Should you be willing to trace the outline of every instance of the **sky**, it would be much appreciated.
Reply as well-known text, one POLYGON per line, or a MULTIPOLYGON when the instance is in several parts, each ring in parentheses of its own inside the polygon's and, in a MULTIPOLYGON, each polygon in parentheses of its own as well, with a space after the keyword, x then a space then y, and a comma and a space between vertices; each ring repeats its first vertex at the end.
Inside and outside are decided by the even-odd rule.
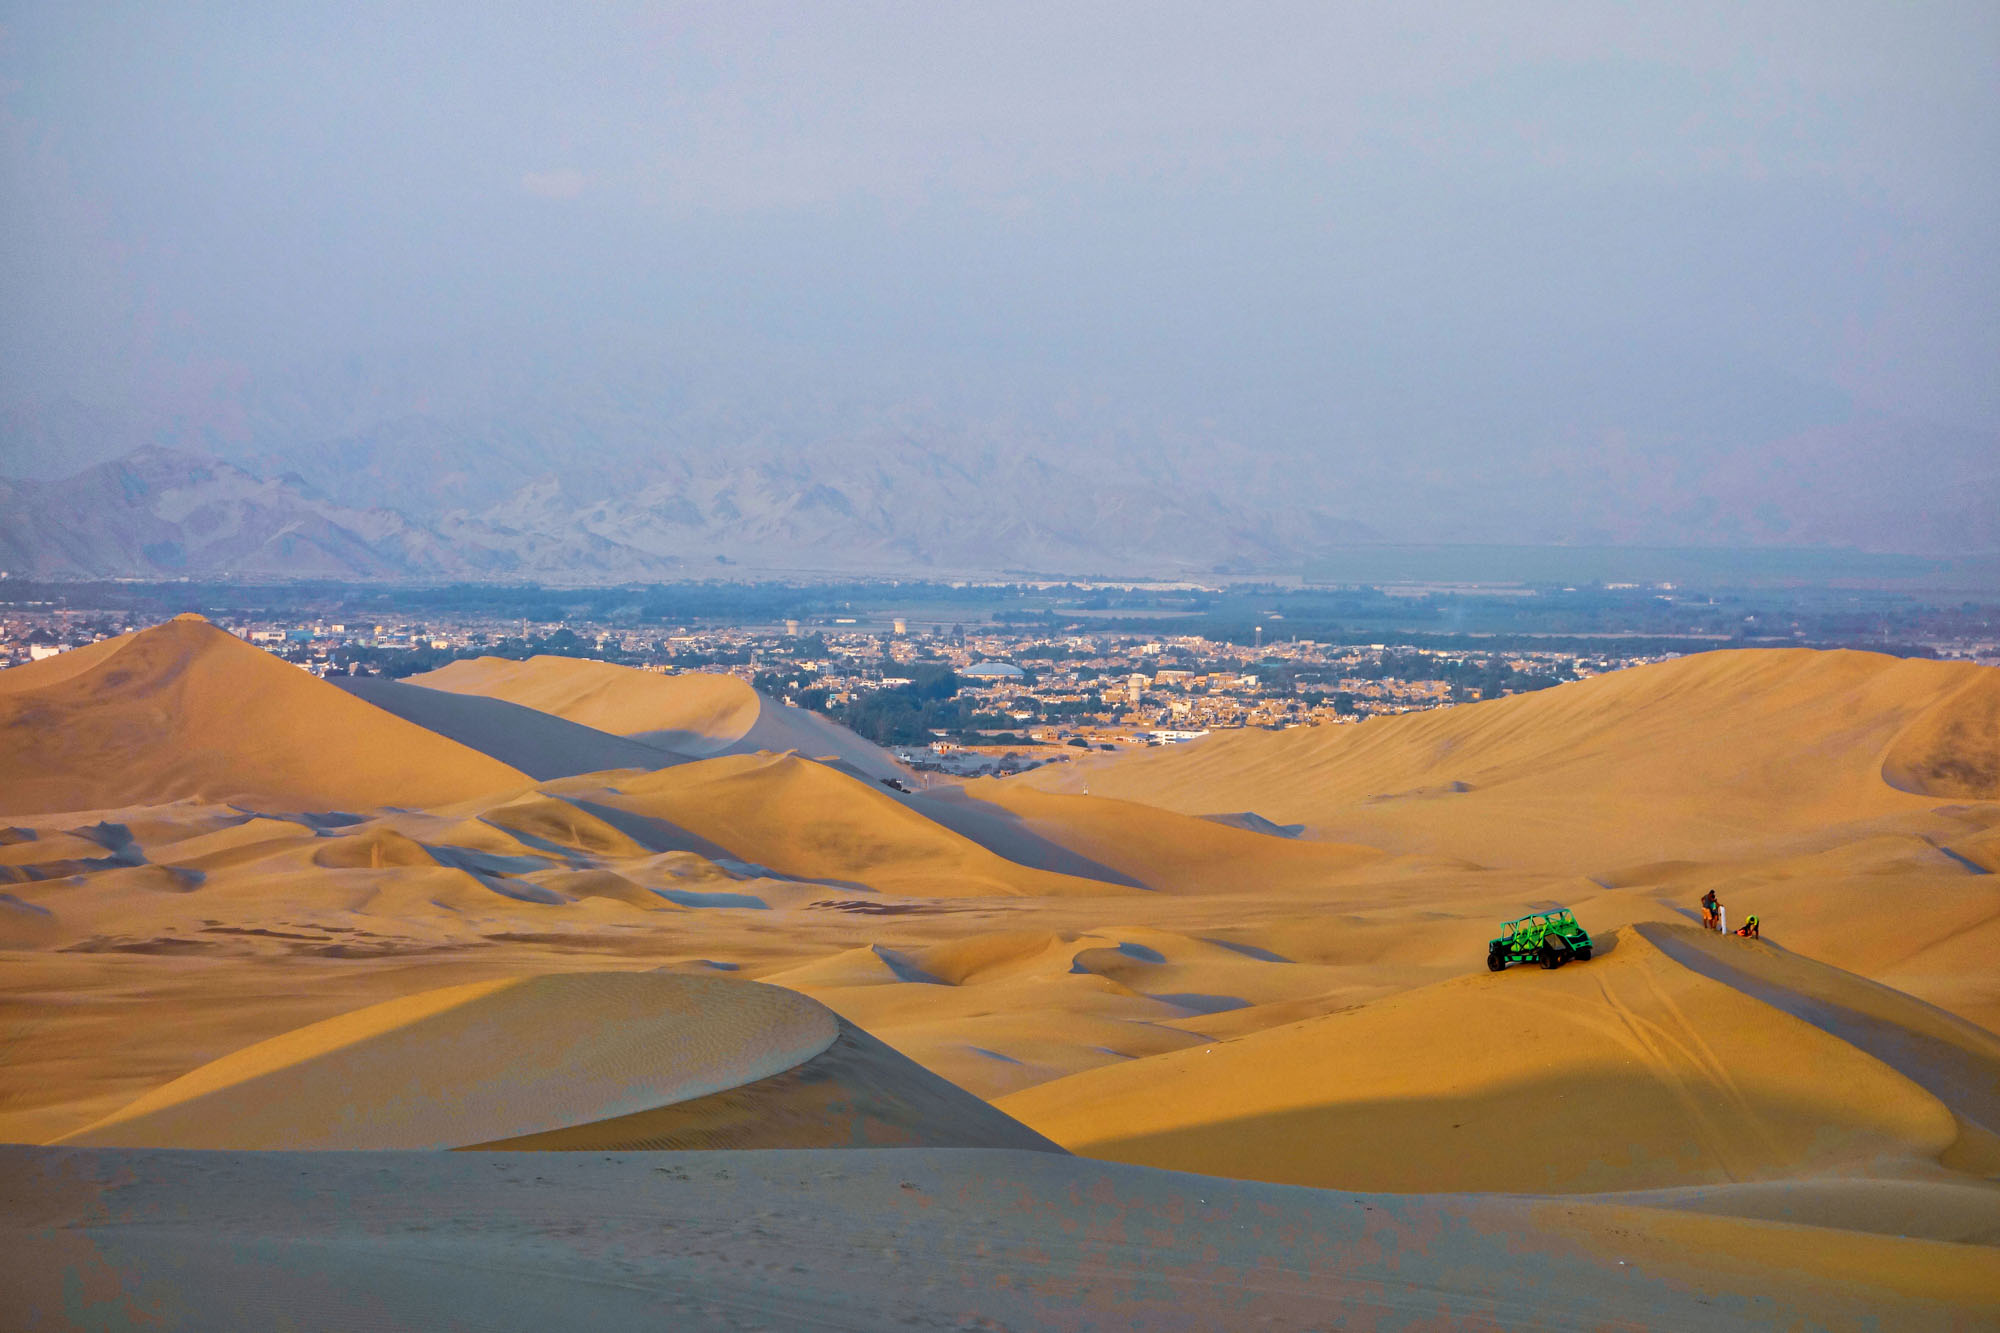
POLYGON ((1621 450, 1761 480, 1784 473, 1789 441, 1848 433, 1811 457, 1855 492, 1887 448, 1954 478, 2000 437, 2000 4, 1968 3, 1565 4, 619 4, 0 4, 0 473, 55 475, 146 441, 263 453, 403 412, 509 408, 537 421, 577 403, 643 402, 701 366, 746 393, 783 384, 804 441, 827 393, 975 415, 1087 405, 1105 430, 1213 437, 1389 493, 1437 482, 1468 476, 1567 476, 1621 450))

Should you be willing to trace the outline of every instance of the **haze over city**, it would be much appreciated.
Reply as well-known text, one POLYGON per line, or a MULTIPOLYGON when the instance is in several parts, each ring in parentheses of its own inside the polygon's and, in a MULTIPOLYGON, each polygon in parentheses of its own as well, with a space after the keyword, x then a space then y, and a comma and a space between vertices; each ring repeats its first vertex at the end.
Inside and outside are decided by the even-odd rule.
POLYGON ((718 551, 753 567, 1062 573, 1287 568, 1365 542, 1844 547, 1937 555, 1992 550, 2000 527, 1996 228, 2000 228, 2000 16, 1978 4, 1710 6, 875 6, 302 7, 10 6, 0 38, 7 247, 0 259, 0 473, 26 479, 0 560, 18 572, 614 578, 681 573, 718 551), (111 478, 50 484, 143 447, 226 459, 260 481, 148 455, 111 478), (197 507, 234 516, 231 542, 183 521, 197 507), (309 549, 270 550, 271 534, 305 527, 309 549))

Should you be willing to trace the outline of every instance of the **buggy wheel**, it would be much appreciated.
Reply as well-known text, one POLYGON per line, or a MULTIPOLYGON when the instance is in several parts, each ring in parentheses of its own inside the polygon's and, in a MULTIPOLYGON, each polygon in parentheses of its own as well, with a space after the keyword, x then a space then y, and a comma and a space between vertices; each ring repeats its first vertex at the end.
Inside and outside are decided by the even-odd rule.
POLYGON ((1489 951, 1487 958, 1487 966, 1491 972, 1501 972, 1506 968, 1507 964, 1506 956, 1502 951, 1489 951))
POLYGON ((1585 945, 1574 949, 1574 957, 1580 961, 1587 961, 1592 957, 1593 951, 1593 946, 1589 945, 1585 945))
POLYGON ((1563 960, 1553 945, 1545 942, 1540 947, 1538 955, 1539 965, 1545 970, 1552 970, 1560 966, 1563 960))

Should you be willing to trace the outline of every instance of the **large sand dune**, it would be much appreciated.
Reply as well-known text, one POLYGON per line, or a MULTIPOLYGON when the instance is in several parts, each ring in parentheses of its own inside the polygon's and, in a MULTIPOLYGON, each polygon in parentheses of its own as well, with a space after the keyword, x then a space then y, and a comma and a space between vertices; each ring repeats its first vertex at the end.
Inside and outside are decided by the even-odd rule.
POLYGON ((0 809, 13 814, 100 809, 189 798, 256 806, 262 809, 346 809, 435 804, 526 784, 526 773, 377 709, 192 616, 0 673, 0 809))
MULTIPOLYGON (((2000 1163, 2000 1038, 1907 997, 1766 945, 1675 926, 1643 925, 1618 933, 1595 958, 1550 972, 1531 968, 1471 975, 1342 1012, 1152 1059, 1086 1072, 1002 1099, 1001 1107, 1075 1150, 1116 1160, 1327 1188, 1415 1191, 1466 1189, 1560 1194, 1836 1176, 1951 1178, 1973 1191, 2000 1163)), ((2000 1239, 2000 1188, 1986 1187, 1982 1239, 2000 1239)))
POLYGON ((506 763, 538 781, 586 773, 629 768, 654 769, 685 761, 685 756, 626 737, 606 733, 556 716, 499 699, 424 688, 395 680, 355 677, 334 679, 336 686, 384 711, 506 763))
POLYGON ((754 690, 737 678, 713 672, 667 676, 579 658, 539 656, 520 661, 492 657, 455 661, 435 671, 408 678, 408 683, 432 689, 502 699, 615 735, 634 737, 679 736, 705 747, 735 740, 754 722, 758 706, 754 690))
POLYGON ((1896 659, 1867 653, 1759 650, 1702 654, 1503 700, 1370 720, 1353 726, 1220 733, 1187 746, 1032 772, 1012 781, 1022 785, 1116 797, 1192 813, 1250 810, 1279 823, 1306 823, 1324 835, 1373 845, 1449 854, 1472 862, 1570 872, 1823 843, 1829 832, 1861 821, 1925 811, 1939 795, 1979 795, 1991 779, 1997 670, 1968 664, 1896 659))
POLYGON ((1120 893, 1134 891, 1129 882, 1111 882, 1051 871, 1007 859, 899 801, 877 785, 790 755, 759 754, 709 760, 625 779, 595 798, 597 803, 682 828, 736 856, 800 878, 848 883, 879 891, 929 897, 1120 893))
POLYGON ((1754 912, 1777 924, 1794 948, 1900 987, 1988 1025, 2000 1024, 2000 972, 1977 962, 2000 951, 2000 909, 1991 890, 2000 817, 1992 796, 2000 670, 1844 651, 1758 650, 1708 653, 1515 698, 1335 727, 1225 733, 1185 746, 1033 772, 995 785, 1002 791, 1081 791, 1193 813, 1249 808, 1270 819, 1308 823, 1317 839, 1360 843, 1481 872, 1524 873, 1565 882, 1551 900, 1620 899, 1634 892, 1691 905, 1707 889, 1718 891, 1738 920, 1754 912))
POLYGON ((191 1072, 62 1141, 78 1145, 237 1149, 362 1149, 863 1146, 906 1144, 1047 1148, 1052 1145, 876 1042, 798 992, 753 983, 667 973, 611 972, 465 984, 371 1006, 252 1045, 191 1072))
POLYGON ((770 751, 795 751, 808 758, 827 760, 874 779, 908 777, 907 771, 884 750, 813 713, 767 699, 742 680, 720 673, 695 672, 667 675, 583 659, 539 656, 521 662, 491 657, 460 661, 409 680, 411 684, 436 690, 501 699, 683 755, 709 757, 770 751))
POLYGON ((2000 671, 1986 670, 1972 673, 1962 686, 1922 711, 1896 738, 1884 759, 1884 777, 1898 788, 1916 793, 1988 800, 2000 799, 2000 671))

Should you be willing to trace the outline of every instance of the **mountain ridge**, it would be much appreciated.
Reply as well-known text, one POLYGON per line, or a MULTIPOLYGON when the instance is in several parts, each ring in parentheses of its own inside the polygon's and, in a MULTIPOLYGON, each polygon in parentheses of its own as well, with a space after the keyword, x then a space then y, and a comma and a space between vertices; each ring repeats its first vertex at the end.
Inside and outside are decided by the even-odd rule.
MULTIPOLYGON (((0 568, 31 577, 102 577, 199 574, 279 577, 623 580, 676 577, 719 564, 754 570, 825 569, 861 573, 1027 569, 1050 573, 1297 563, 1319 548, 1379 537, 1371 528, 1302 505, 1276 512, 1224 501, 1211 488, 1066 471, 1034 457, 956 460, 906 441, 865 464, 858 449, 800 460, 728 453, 637 462, 628 485, 609 473, 528 475, 516 466, 518 486, 482 509, 449 507, 451 492, 425 497, 412 472, 384 465, 363 489, 399 502, 362 504, 352 482, 344 498, 295 470, 259 472, 222 458, 150 445, 56 481, 0 478, 0 568)), ((460 474, 478 465, 476 447, 428 461, 439 475, 460 474)), ((360 455, 340 454, 347 464, 368 468, 360 455)))

